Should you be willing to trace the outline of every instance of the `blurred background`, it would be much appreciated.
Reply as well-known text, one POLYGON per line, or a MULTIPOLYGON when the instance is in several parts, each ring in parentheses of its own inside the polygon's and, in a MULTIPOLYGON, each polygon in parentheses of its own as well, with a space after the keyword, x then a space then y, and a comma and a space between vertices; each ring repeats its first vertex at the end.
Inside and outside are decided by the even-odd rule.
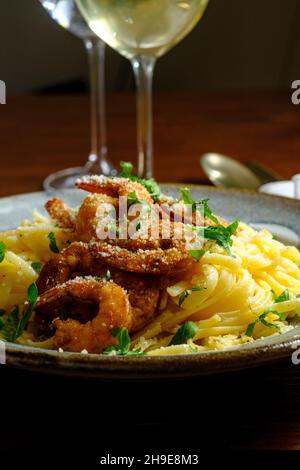
MULTIPOLYGON (((300 0, 253 0, 246 2, 239 0, 212 0, 203 20, 187 38, 158 62, 155 78, 155 89, 160 90, 173 90, 258 89, 280 89, 290 87, 291 81, 300 77, 300 30, 297 20, 300 16, 300 0)), ((50 19, 37 0, 1 0, 0 59, 0 78, 6 82, 8 96, 34 92, 41 93, 67 93, 81 92, 87 89, 88 69, 83 42, 64 30, 50 19)), ((109 49, 107 59, 107 86, 109 91, 126 91, 134 88, 133 78, 129 61, 109 49)))

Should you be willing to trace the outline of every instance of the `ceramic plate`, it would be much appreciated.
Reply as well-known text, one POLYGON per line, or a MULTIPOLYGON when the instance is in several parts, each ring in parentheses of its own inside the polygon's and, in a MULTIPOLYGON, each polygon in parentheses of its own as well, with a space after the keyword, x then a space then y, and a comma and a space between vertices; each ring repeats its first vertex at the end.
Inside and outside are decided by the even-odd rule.
MULTIPOLYGON (((208 351, 201 353, 176 356, 148 357, 118 357, 95 355, 86 355, 75 353, 61 353, 54 351, 41 350, 8 343, 6 349, 6 363, 11 366, 52 373, 84 377, 105 378, 146 378, 179 377, 217 373, 252 367, 291 356, 295 349, 300 346, 300 326, 282 335, 271 337, 241 346, 220 351, 208 351)), ((300 245, 300 205, 299 201, 244 191, 223 190, 201 186, 190 186, 194 199, 210 198, 210 204, 215 212, 230 220, 237 217, 257 228, 267 227, 280 239, 287 244, 300 245)), ((16 227, 22 219, 29 217, 33 208, 43 211, 43 204, 48 198, 45 193, 33 193, 0 199, 0 231, 16 227)), ((80 191, 66 191, 63 198, 74 206, 78 206, 83 196, 80 191)), ((164 192, 174 196, 178 195, 179 186, 172 184, 162 185, 164 192)))

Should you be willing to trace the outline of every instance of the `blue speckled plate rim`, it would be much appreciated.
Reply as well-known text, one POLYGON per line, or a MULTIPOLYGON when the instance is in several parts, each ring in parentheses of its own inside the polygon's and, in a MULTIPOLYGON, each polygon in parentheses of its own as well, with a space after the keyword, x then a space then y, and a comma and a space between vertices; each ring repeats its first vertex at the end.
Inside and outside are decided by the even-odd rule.
MULTIPOLYGON (((201 353, 172 356, 152 356, 130 357, 91 355, 53 351, 34 348, 8 343, 6 347, 6 360, 8 365, 42 372, 103 379, 110 378, 158 378, 179 377, 210 374, 253 367, 278 360, 292 355, 296 348, 300 347, 300 327, 279 336, 274 336, 238 347, 233 347, 225 350, 207 351, 201 353)), ((211 193, 207 195, 229 196, 237 198, 243 196, 260 201, 274 202, 300 214, 300 205, 299 201, 281 197, 258 193, 246 190, 228 190, 199 185, 166 183, 161 185, 168 193, 183 187, 189 187, 195 191, 211 193)), ((0 198, 0 207, 3 202, 23 200, 29 197, 40 198, 42 203, 48 196, 43 192, 35 192, 0 198)), ((294 230, 297 224, 291 223, 290 228, 294 230)))

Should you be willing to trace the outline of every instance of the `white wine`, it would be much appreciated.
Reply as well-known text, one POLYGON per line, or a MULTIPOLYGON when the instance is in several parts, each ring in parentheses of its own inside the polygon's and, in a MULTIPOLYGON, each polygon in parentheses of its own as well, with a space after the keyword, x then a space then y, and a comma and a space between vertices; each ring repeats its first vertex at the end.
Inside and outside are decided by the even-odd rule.
POLYGON ((75 0, 92 31, 113 48, 129 59, 139 55, 148 55, 159 57, 176 44, 190 32, 203 15, 209 0, 75 0))

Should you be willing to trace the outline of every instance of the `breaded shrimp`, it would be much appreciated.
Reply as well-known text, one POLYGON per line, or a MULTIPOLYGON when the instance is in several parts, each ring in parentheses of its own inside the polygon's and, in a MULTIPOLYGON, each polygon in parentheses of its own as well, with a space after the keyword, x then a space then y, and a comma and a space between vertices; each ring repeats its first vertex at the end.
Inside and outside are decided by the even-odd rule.
POLYGON ((118 207, 118 199, 102 194, 92 194, 85 198, 79 209, 76 219, 76 238, 81 241, 88 242, 93 239, 97 238, 97 228, 100 223, 107 225, 109 220, 109 213, 106 217, 106 212, 108 213, 111 208, 117 211, 118 207))
MULTIPOLYGON (((135 331, 147 325, 153 318, 156 314, 162 288, 162 281, 156 276, 135 274, 119 270, 109 266, 106 262, 101 260, 90 246, 84 243, 74 242, 67 248, 47 262, 44 266, 37 281, 39 295, 43 295, 47 291, 52 288, 65 283, 75 276, 87 276, 89 275, 100 278, 105 278, 109 269, 109 277, 119 285, 126 289, 133 311, 133 316, 134 320, 132 328, 135 331)), ((55 312, 50 309, 43 309, 38 305, 36 309, 35 319, 34 320, 39 334, 49 335, 51 328, 51 323, 55 316, 55 312)))
POLYGON ((52 219, 58 222, 61 227, 75 229, 76 223, 76 215, 75 211, 65 204, 62 200, 57 198, 53 198, 46 203, 45 207, 49 214, 52 219))
POLYGON ((103 262, 105 262, 110 266, 123 270, 131 272, 165 275, 169 275, 176 271, 178 272, 188 270, 194 262, 192 257, 186 248, 186 242, 181 240, 163 240, 162 247, 159 248, 133 251, 127 248, 118 247, 106 242, 96 242, 90 246, 94 251, 96 257, 103 262))
POLYGON ((76 182, 77 187, 81 189, 92 193, 96 193, 105 194, 111 197, 128 196, 130 193, 135 192, 139 200, 151 204, 153 203, 153 199, 145 187, 140 184, 140 183, 132 181, 126 178, 110 178, 102 175, 100 176, 94 175, 96 176, 86 176, 80 179, 76 182))
POLYGON ((53 326, 55 330, 54 339, 54 348, 61 348, 66 351, 79 352, 86 349, 89 353, 100 353, 108 346, 116 344, 116 340, 112 334, 112 329, 124 327, 130 329, 132 324, 132 310, 125 290, 111 281, 108 282, 98 281, 91 279, 77 278, 64 284, 49 290, 39 299, 38 306, 41 309, 52 309, 55 313, 57 318, 53 322, 53 326), (86 310, 87 305, 95 311, 95 316, 85 323, 69 318, 65 320, 60 318, 67 311, 77 310, 81 307, 86 310))

